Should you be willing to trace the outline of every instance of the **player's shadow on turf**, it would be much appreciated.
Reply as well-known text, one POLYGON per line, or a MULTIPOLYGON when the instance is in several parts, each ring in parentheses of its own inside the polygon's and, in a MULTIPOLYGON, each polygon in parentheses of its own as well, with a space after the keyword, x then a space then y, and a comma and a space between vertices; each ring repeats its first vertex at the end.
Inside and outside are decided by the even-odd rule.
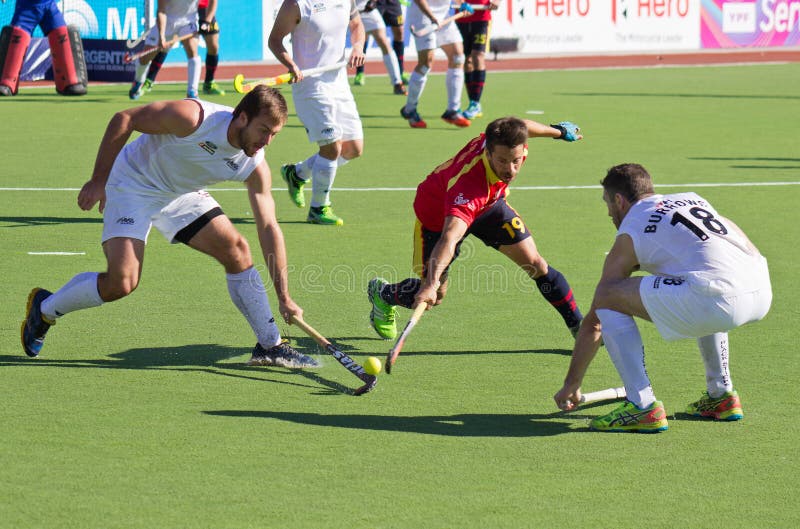
MULTIPOLYGON (((489 354, 494 355, 517 355, 540 354, 549 354, 567 356, 571 356, 573 350, 569 349, 546 349, 507 350, 488 350, 484 349, 480 350, 436 351, 409 351, 411 352, 402 351, 400 357, 424 356, 458 356, 485 355, 489 354)), ((392 342, 388 342, 390 345, 386 347, 387 352, 390 347, 392 342)))
POLYGON ((415 433, 433 435, 464 437, 531 437, 559 435, 575 431, 570 423, 551 420, 557 415, 549 414, 460 414, 448 416, 416 416, 354 415, 280 412, 280 411, 211 410, 203 413, 215 416, 274 419, 306 425, 355 429, 415 433))
POLYGON ((10 225, 0 226, 0 228, 10 228, 49 225, 74 224, 86 223, 93 224, 102 224, 103 220, 102 217, 12 217, 6 217, 0 216, 0 223, 10 223, 10 225))
MULTIPOLYGON (((349 393, 350 389, 310 371, 264 366, 249 366, 243 363, 232 363, 224 361, 241 355, 250 354, 251 350, 214 344, 195 344, 172 347, 134 348, 95 359, 67 359, 44 355, 36 358, 28 358, 23 355, 0 355, 0 367, 7 366, 95 369, 162 370, 204 373, 221 376, 309 388, 320 390, 320 386, 325 387, 324 393, 349 393)), ((316 350, 311 350, 312 354, 317 354, 316 350)))

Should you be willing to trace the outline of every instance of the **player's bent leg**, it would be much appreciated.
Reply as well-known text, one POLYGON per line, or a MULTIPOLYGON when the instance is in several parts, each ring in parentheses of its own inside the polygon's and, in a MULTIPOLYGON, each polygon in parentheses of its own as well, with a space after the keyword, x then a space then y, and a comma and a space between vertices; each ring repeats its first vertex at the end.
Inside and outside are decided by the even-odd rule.
POLYGON ((382 278, 375 278, 369 281, 367 292, 368 298, 372 306, 369 318, 371 325, 377 334, 384 339, 393 339, 397 336, 396 315, 396 310, 394 306, 386 301, 382 296, 382 291, 389 283, 382 278))
MULTIPOLYGON (((557 270, 549 265, 539 253, 532 238, 528 236, 519 242, 514 244, 500 246, 498 250, 508 257, 524 270, 536 283, 540 293, 562 317, 572 336, 575 337, 582 321, 582 314, 578 307, 570 286, 565 277, 557 270)), ((513 220, 509 225, 513 224, 513 220)))
POLYGON ((640 293, 640 284, 642 280, 641 276, 627 278, 620 280, 601 280, 596 287, 594 301, 595 305, 597 309, 607 309, 638 317, 650 321, 651 319, 642 301, 640 293))
POLYGON ((221 213, 207 221, 187 242, 188 246, 214 258, 224 267, 226 273, 235 274, 242 272, 253 266, 253 262, 248 242, 236 229, 228 217, 221 213))
POLYGON ((98 275, 97 282, 97 288, 100 298, 105 302, 115 301, 131 294, 138 286, 142 270, 145 244, 142 240, 123 237, 114 237, 106 241, 103 245, 108 265, 107 271, 98 275))

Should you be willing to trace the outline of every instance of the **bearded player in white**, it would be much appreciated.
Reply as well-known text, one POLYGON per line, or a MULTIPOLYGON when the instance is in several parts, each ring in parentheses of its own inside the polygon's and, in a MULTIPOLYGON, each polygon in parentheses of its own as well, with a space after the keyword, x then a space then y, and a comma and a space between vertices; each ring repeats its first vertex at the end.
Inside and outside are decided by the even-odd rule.
MULTIPOLYGON (((188 37, 181 42, 186 54, 188 65, 187 98, 197 98, 201 64, 200 58, 198 54, 197 23, 198 0, 158 0, 156 23, 148 32, 143 45, 147 48, 158 46, 162 50, 168 51, 166 46, 172 39, 188 37), (196 35, 191 37, 187 35, 196 35)), ((129 91, 129 98, 133 100, 138 99, 143 93, 143 84, 146 78, 150 63, 160 49, 154 49, 152 53, 141 57, 137 64, 133 83, 129 91)))
POLYGON ((22 334, 23 349, 30 356, 38 356, 49 327, 66 314, 123 298, 132 293, 139 283, 143 265, 145 245, 153 225, 172 243, 180 242, 217 260, 224 267, 230 296, 252 328, 258 340, 249 363, 297 367, 316 367, 316 361, 293 350, 279 334, 259 272, 255 270, 247 242, 224 214, 219 205, 203 188, 220 181, 240 181, 246 184, 264 258, 279 300, 279 312, 287 322, 303 312, 288 293, 287 260, 283 236, 277 221, 271 191, 271 177, 263 151, 285 124, 288 114, 286 101, 276 89, 259 86, 244 97, 235 109, 197 100, 163 101, 120 111, 111 119, 101 143, 92 176, 79 192, 78 205, 88 211, 97 204, 104 215, 102 240, 108 271, 79 273, 54 294, 36 287, 30 294, 22 334), (135 130, 142 134, 133 142, 125 144, 135 130))
POLYGON ((618 230, 616 240, 606 259, 590 312, 584 319, 578 334, 564 385, 554 398, 561 409, 569 410, 578 405, 581 395, 580 388, 585 372, 599 347, 601 336, 626 389, 627 401, 610 413, 592 420, 589 428, 600 431, 656 432, 668 429, 664 407, 655 397, 645 366, 644 346, 633 316, 652 321, 664 339, 696 338, 705 367, 707 390, 699 400, 688 405, 687 414, 731 422, 743 418, 740 400, 730 379, 728 330, 762 319, 769 311, 772 295, 767 262, 737 224, 719 214, 707 200, 692 192, 665 195, 655 194, 651 177, 640 164, 623 164, 611 168, 602 182, 608 212, 618 230), (630 277, 636 270, 647 271, 653 275, 630 277))
POLYGON ((303 78, 303 70, 329 66, 344 61, 347 31, 350 31, 352 50, 347 66, 353 68, 364 64, 363 46, 365 39, 364 29, 354 0, 285 0, 279 10, 268 41, 270 50, 292 75, 292 92, 296 113, 306 129, 310 141, 318 144, 319 151, 300 163, 284 165, 281 170, 288 187, 290 198, 297 207, 305 207, 303 188, 308 180, 312 179, 312 199, 307 221, 314 224, 331 225, 342 225, 343 221, 331 209, 330 192, 338 167, 361 155, 363 151, 363 132, 360 117, 348 83, 346 70, 342 68, 303 78), (291 34, 292 50, 291 56, 282 42, 291 34))
MULTIPOLYGON (((418 62, 409 79, 407 100, 400 112, 412 128, 426 128, 427 124, 417 112, 417 107, 425 86, 428 74, 432 66, 436 48, 441 48, 445 54, 448 62, 446 74, 447 107, 441 118, 446 122, 459 127, 468 127, 471 123, 460 111, 461 96, 464 83, 464 73, 463 68, 465 60, 462 36, 456 25, 452 23, 439 27, 442 20, 447 17, 451 7, 451 0, 414 0, 408 7, 406 25, 418 32, 434 24, 438 29, 420 37, 414 36, 418 57, 418 62)), ((466 3, 461 3, 458 9, 472 12, 472 8, 466 3)))

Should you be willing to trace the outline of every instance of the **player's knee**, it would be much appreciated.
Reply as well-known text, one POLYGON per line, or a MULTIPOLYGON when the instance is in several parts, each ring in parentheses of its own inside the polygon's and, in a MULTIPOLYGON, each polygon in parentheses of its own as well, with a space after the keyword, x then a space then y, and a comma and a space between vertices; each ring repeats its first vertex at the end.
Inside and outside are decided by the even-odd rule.
POLYGON ((359 157, 363 154, 364 146, 363 147, 363 141, 350 141, 343 144, 341 152, 342 157, 349 161, 359 157))
POLYGON ((463 67, 463 66, 465 62, 465 56, 462 52, 461 54, 457 54, 452 57, 450 67, 453 68, 458 68, 463 67))
POLYGON ((237 236, 230 242, 229 247, 220 261, 223 265, 228 273, 238 273, 247 269, 253 265, 249 244, 244 237, 237 233, 237 236))
POLYGON ((430 67, 427 65, 423 64, 419 64, 416 68, 417 72, 423 77, 425 77, 428 73, 430 71, 430 67))
POLYGON ((138 287, 139 281, 139 277, 138 273, 126 272, 113 273, 109 272, 98 277, 98 291, 103 302, 111 302, 120 299, 129 295, 138 287))

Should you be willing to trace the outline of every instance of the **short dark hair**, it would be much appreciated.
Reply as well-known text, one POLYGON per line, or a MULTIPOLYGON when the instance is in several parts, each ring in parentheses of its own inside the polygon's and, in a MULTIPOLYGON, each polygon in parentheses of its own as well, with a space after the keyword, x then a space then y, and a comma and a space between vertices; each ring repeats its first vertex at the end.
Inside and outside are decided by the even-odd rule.
POLYGON ((276 88, 259 85, 245 95, 234 109, 233 114, 234 118, 243 112, 250 119, 257 117, 262 113, 266 113, 280 123, 285 123, 288 118, 288 109, 286 101, 280 92, 276 88))
POLYGON ((510 148, 514 148, 527 143, 528 135, 528 131, 527 126, 524 121, 518 118, 509 116, 492 121, 487 127, 485 131, 487 151, 492 152, 495 146, 500 145, 510 148))
POLYGON ((641 197, 654 193, 652 178, 645 168, 639 164, 633 163, 627 163, 614 166, 608 169, 606 177, 600 182, 611 198, 618 193, 622 195, 631 202, 637 202, 641 197))

